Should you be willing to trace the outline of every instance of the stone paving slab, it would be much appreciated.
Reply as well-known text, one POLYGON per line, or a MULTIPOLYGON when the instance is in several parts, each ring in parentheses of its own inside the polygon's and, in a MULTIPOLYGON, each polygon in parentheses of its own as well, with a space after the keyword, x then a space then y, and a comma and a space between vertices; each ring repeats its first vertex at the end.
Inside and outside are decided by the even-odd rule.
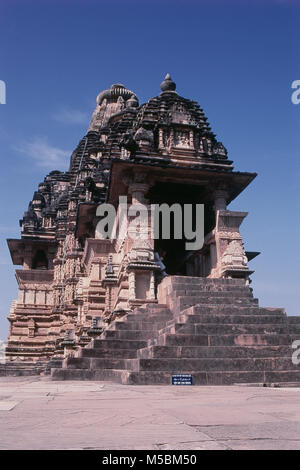
POLYGON ((9 411, 13 409, 18 403, 19 402, 7 401, 0 401, 0 411, 9 411))
POLYGON ((95 382, 67 382, 50 381, 46 378, 30 377, 1 377, 0 382, 0 449, 92 449, 199 450, 250 449, 300 449, 300 388, 272 388, 229 386, 208 387, 144 386, 125 386, 113 383, 95 382))

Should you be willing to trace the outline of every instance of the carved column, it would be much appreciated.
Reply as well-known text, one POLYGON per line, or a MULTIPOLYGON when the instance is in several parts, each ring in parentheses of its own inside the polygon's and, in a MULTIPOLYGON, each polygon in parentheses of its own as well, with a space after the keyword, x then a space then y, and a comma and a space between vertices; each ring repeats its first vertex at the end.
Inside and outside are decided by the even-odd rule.
POLYGON ((151 271, 150 278, 150 284, 149 295, 151 300, 155 299, 155 275, 153 271, 151 271))
POLYGON ((190 130, 189 135, 189 145, 191 149, 194 149, 194 134, 193 130, 190 130))
POLYGON ((159 128, 159 148, 163 148, 164 146, 163 133, 163 129, 161 128, 159 128))
POLYGON ((147 176, 144 172, 136 171, 133 180, 129 183, 128 190, 128 194, 131 194, 132 198, 132 205, 136 207, 137 212, 137 216, 129 217, 130 221, 128 229, 128 233, 131 239, 134 239, 141 236, 144 239, 149 239, 149 235, 151 231, 149 226, 148 201, 145 196, 149 189, 149 183, 147 180, 147 176), (135 221, 138 216, 139 220, 137 219, 137 226, 135 229, 135 221), (141 207, 141 211, 138 211, 138 207, 139 205, 144 207, 141 207))
POLYGON ((146 204, 147 202, 145 198, 145 194, 148 190, 149 189, 149 185, 144 183, 138 182, 134 182, 129 185, 128 192, 128 194, 131 194, 132 198, 132 204, 146 204))
POLYGON ((169 146, 171 149, 174 145, 174 130, 172 127, 170 130, 170 141, 169 146))
POLYGON ((216 189, 214 193, 214 208, 216 212, 219 210, 226 210, 227 205, 228 193, 225 189, 216 189))
POLYGON ((209 277, 241 277, 247 279, 248 277, 253 271, 249 271, 247 262, 247 258, 243 249, 243 243, 239 228, 243 220, 247 216, 247 212, 242 212, 222 210, 218 210, 216 226, 214 230, 217 265, 213 268, 209 277))
POLYGON ((133 300, 136 298, 135 289, 135 275, 134 271, 130 271, 128 275, 129 287, 129 300, 133 300))

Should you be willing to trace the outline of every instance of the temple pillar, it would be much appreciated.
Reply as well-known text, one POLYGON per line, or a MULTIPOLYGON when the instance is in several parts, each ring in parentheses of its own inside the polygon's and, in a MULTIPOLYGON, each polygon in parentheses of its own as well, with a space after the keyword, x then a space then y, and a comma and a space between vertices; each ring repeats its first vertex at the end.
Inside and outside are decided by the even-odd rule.
POLYGON ((247 215, 247 212, 243 212, 223 210, 217 210, 216 215, 216 226, 213 232, 215 243, 211 245, 211 253, 212 269, 209 277, 218 278, 224 277, 243 278, 248 279, 250 274, 254 272, 248 269, 248 261, 243 247, 243 243, 239 228, 242 222, 247 215), (213 263, 214 259, 216 262, 215 267, 213 263))
POLYGON ((128 274, 129 293, 129 300, 135 300, 136 296, 135 289, 135 275, 134 271, 130 271, 128 274))
POLYGON ((145 198, 145 194, 148 190, 149 189, 149 185, 145 183, 138 182, 134 182, 129 185, 128 192, 128 194, 130 194, 132 198, 132 204, 143 204, 143 205, 147 204, 147 200, 145 198))
POLYGON ((133 177, 128 186, 128 194, 131 195, 131 206, 133 206, 133 213, 136 209, 137 214, 131 215, 129 213, 128 222, 129 220, 128 232, 129 238, 132 240, 139 238, 147 239, 151 244, 151 215, 149 210, 148 201, 146 197, 146 193, 148 192, 150 185, 147 180, 147 175, 143 172, 135 172, 133 177))
POLYGON ((163 132, 163 129, 161 128, 159 128, 159 148, 164 148, 163 132))
POLYGON ((216 213, 220 210, 226 210, 227 204, 228 192, 224 189, 216 189, 214 193, 214 208, 216 213))
POLYGON ((151 271, 150 278, 150 284, 149 295, 151 300, 155 300, 155 275, 153 271, 151 271))
POLYGON ((153 302, 157 302, 155 295, 155 273, 159 268, 155 262, 153 249, 149 241, 138 238, 134 242, 128 254, 127 261, 126 270, 128 274, 128 298, 129 306, 137 305, 141 305, 144 303, 153 302))

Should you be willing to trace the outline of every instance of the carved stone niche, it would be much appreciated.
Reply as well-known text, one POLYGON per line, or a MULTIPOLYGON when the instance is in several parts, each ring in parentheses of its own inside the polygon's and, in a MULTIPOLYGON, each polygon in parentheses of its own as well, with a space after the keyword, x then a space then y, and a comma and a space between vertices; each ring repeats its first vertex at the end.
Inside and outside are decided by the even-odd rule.
POLYGON ((216 142, 213 146, 212 151, 213 155, 217 157, 218 158, 226 159, 227 155, 227 150, 221 142, 216 142))
POLYGON ((147 240, 136 239, 128 255, 128 261, 127 268, 129 284, 129 302, 137 300, 146 302, 147 301, 155 301, 155 279, 154 272, 159 268, 154 261, 154 254, 153 249, 147 240))
POLYGON ((159 148, 161 148, 170 149, 173 143, 173 129, 168 129, 170 128, 165 129, 161 128, 159 130, 159 148))
POLYGON ((191 116, 191 115, 182 103, 175 103, 172 107, 170 111, 170 116, 171 122, 179 124, 189 124, 194 122, 191 116))
POLYGON ((149 147, 153 146, 154 140, 153 131, 144 127, 139 127, 134 136, 134 139, 138 145, 143 146, 149 147))
POLYGON ((137 238, 134 242, 128 257, 130 263, 134 262, 141 263, 147 265, 148 263, 153 264, 150 262, 153 262, 154 258, 153 248, 152 247, 148 241, 140 238, 137 238))
POLYGON ((242 240, 232 240, 228 245, 222 256, 221 261, 221 273, 228 273, 232 272, 232 273, 240 271, 248 271, 248 261, 242 245, 242 240))
POLYGON ((31 318, 28 322, 28 337, 31 338, 35 337, 35 323, 34 319, 31 318))
POLYGON ((191 148, 190 136, 190 132, 187 130, 176 130, 174 134, 174 146, 178 148, 191 148))

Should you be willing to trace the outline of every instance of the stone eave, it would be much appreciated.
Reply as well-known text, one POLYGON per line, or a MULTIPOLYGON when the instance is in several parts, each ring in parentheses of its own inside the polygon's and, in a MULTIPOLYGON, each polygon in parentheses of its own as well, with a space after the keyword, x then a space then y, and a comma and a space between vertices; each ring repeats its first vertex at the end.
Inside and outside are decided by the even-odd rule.
POLYGON ((251 251, 246 251, 245 253, 247 257, 249 263, 251 261, 259 255, 261 254, 261 252, 251 251))
MULTIPOLYGON (((161 148, 158 153, 150 149, 141 148, 135 152, 135 163, 147 163, 153 165, 166 165, 175 167, 180 166, 196 168, 212 168, 221 171, 233 171, 233 161, 231 160, 220 158, 210 157, 204 154, 199 157, 199 154, 194 149, 173 147, 171 149, 169 153, 166 148, 161 148)), ((114 157, 113 159, 118 159, 118 157, 114 157)))
POLYGON ((51 283, 53 280, 54 274, 54 270, 46 270, 32 269, 28 270, 22 269, 17 269, 16 272, 16 276, 18 283, 18 284, 23 283, 51 283))
POLYGON ((36 238, 24 238, 20 239, 7 239, 7 243, 9 248, 13 264, 16 265, 23 265, 24 252, 26 247, 35 245, 37 247, 41 246, 42 247, 46 245, 57 246, 57 240, 48 240, 36 238))
POLYGON ((112 161, 110 178, 108 190, 108 202, 117 205, 119 195, 126 195, 128 189, 123 180, 125 175, 133 174, 134 170, 144 173, 148 173, 152 180, 170 182, 182 184, 184 183, 202 186, 210 186, 223 184, 227 186, 229 197, 227 203, 231 202, 252 182, 257 175, 257 173, 230 171, 223 171, 219 169, 183 166, 160 163, 153 165, 146 162, 138 162, 126 161, 118 159, 113 159, 112 161))

